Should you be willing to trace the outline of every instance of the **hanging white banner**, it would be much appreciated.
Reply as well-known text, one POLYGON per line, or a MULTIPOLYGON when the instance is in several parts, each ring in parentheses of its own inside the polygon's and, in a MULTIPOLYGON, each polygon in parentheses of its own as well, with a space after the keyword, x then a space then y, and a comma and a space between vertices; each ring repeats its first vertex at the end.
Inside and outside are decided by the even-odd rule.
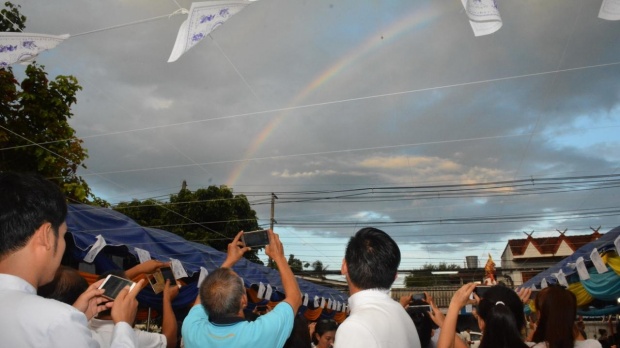
POLYGON ((475 36, 489 35, 499 30, 503 25, 501 17, 495 0, 461 0, 463 6, 467 14, 471 26, 475 36))
POLYGON ((603 0, 599 12, 598 17, 602 19, 609 20, 620 20, 620 0, 603 0))
POLYGON ((211 32, 235 14, 239 12, 252 1, 234 0, 236 1, 214 1, 196 2, 192 3, 187 20, 183 22, 179 30, 173 49, 167 62, 173 62, 175 61, 194 46, 211 32))
POLYGON ((20 63, 27 64, 33 61, 39 53, 53 48, 63 41, 70 37, 68 34, 58 36, 54 35, 27 33, 5 32, 0 32, 0 69, 16 63, 20 63))

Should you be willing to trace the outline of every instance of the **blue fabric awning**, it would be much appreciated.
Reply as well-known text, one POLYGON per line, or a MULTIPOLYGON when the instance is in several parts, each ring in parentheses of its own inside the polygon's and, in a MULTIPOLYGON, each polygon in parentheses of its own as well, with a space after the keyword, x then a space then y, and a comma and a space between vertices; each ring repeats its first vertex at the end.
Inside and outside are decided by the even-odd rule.
MULTIPOLYGON (((143 227, 138 224, 128 217, 116 211, 109 209, 78 204, 70 204, 67 219, 68 233, 73 239, 75 246, 74 250, 70 250, 72 256, 79 260, 83 259, 96 241, 97 236, 101 235, 105 240, 108 247, 126 247, 126 252, 138 259, 135 248, 147 250, 152 258, 162 261, 167 261, 173 258, 180 261, 189 276, 196 279, 201 266, 211 271, 220 266, 226 258, 226 254, 206 245, 188 241, 177 235, 163 230, 143 227)), ((258 283, 268 284, 282 295, 282 286, 279 274, 276 270, 242 259, 232 268, 243 278, 246 288, 258 283)), ((348 296, 342 292, 301 279, 297 279, 302 293, 308 293, 310 300, 316 296, 341 302, 345 302, 348 296)), ((196 282, 182 288, 179 297, 187 300, 175 302, 193 301, 197 294, 196 282)), ((94 262, 98 268, 105 271, 116 267, 109 258, 99 255, 94 262)))
POLYGON ((540 273, 523 284, 524 287, 530 287, 534 284, 540 290, 540 285, 543 278, 550 284, 557 283, 557 279, 551 275, 558 273, 561 270, 567 277, 576 276, 576 270, 574 267, 575 262, 579 257, 583 257, 585 263, 588 268, 592 266, 590 254, 595 247, 601 253, 609 250, 614 249, 614 241, 620 234, 620 226, 619 226, 602 235, 598 240, 588 243, 577 250, 572 254, 548 269, 540 273))

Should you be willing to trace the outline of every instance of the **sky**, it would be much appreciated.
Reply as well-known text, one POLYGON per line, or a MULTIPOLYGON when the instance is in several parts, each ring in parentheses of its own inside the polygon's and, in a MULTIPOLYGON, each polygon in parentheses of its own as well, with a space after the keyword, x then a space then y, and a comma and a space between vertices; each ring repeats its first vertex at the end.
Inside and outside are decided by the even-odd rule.
MULTIPOLYGON (((464 265, 465 256, 478 256, 482 264, 490 253, 498 264, 508 239, 525 238, 524 232, 534 231, 533 237, 556 236, 567 228, 567 235, 588 234, 600 226, 603 233, 620 224, 618 176, 620 172, 620 22, 598 19, 601 0, 497 1, 504 25, 494 34, 475 37, 459 0, 389 1, 259 0, 250 4, 173 63, 167 63, 180 25, 188 16, 172 12, 192 6, 187 0, 33 1, 17 1, 26 17, 26 32, 71 35, 69 39, 37 58, 50 75, 74 75, 82 86, 71 123, 89 154, 87 168, 79 172, 98 196, 112 203, 149 198, 165 199, 180 190, 183 179, 191 190, 212 185, 228 185, 237 194, 246 194, 264 227, 269 225, 271 192, 276 193, 275 221, 287 253, 310 263, 319 259, 331 270, 339 270, 348 238, 363 226, 375 226, 390 234, 402 249, 401 271, 443 262, 464 265), (481 184, 504 182, 481 191, 481 184)), ((16 74, 25 68, 14 66, 16 74)))

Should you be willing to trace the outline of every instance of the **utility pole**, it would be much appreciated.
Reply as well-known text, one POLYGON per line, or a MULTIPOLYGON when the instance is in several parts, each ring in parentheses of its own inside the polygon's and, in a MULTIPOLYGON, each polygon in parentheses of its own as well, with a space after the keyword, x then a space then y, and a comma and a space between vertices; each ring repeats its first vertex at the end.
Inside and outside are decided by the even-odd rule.
MULTIPOLYGON (((278 222, 275 219, 275 199, 279 199, 278 198, 272 191, 271 196, 271 209, 270 226, 270 230, 273 231, 274 223, 278 222)), ((272 259, 269 256, 268 260, 268 264, 266 265, 272 265, 272 259)), ((275 269, 275 264, 273 264, 274 266, 273 268, 275 269)))
POLYGON ((278 222, 275 219, 275 199, 279 199, 278 198, 272 191, 271 196, 271 213, 270 224, 270 228, 273 232, 274 224, 278 222))

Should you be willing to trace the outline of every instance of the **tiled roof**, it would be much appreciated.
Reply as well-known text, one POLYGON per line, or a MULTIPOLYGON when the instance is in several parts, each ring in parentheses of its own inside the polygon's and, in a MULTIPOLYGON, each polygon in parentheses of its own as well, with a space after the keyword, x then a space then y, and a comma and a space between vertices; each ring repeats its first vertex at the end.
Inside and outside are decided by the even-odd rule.
POLYGON ((596 240, 603 235, 595 231, 594 233, 587 235, 581 235, 567 236, 563 234, 557 237, 548 237, 534 238, 531 236, 525 239, 516 239, 507 241, 513 255, 518 256, 523 255, 527 248, 528 244, 532 244, 540 253, 546 255, 555 254, 560 246, 562 241, 566 241, 566 244, 574 251, 586 244, 596 240))

